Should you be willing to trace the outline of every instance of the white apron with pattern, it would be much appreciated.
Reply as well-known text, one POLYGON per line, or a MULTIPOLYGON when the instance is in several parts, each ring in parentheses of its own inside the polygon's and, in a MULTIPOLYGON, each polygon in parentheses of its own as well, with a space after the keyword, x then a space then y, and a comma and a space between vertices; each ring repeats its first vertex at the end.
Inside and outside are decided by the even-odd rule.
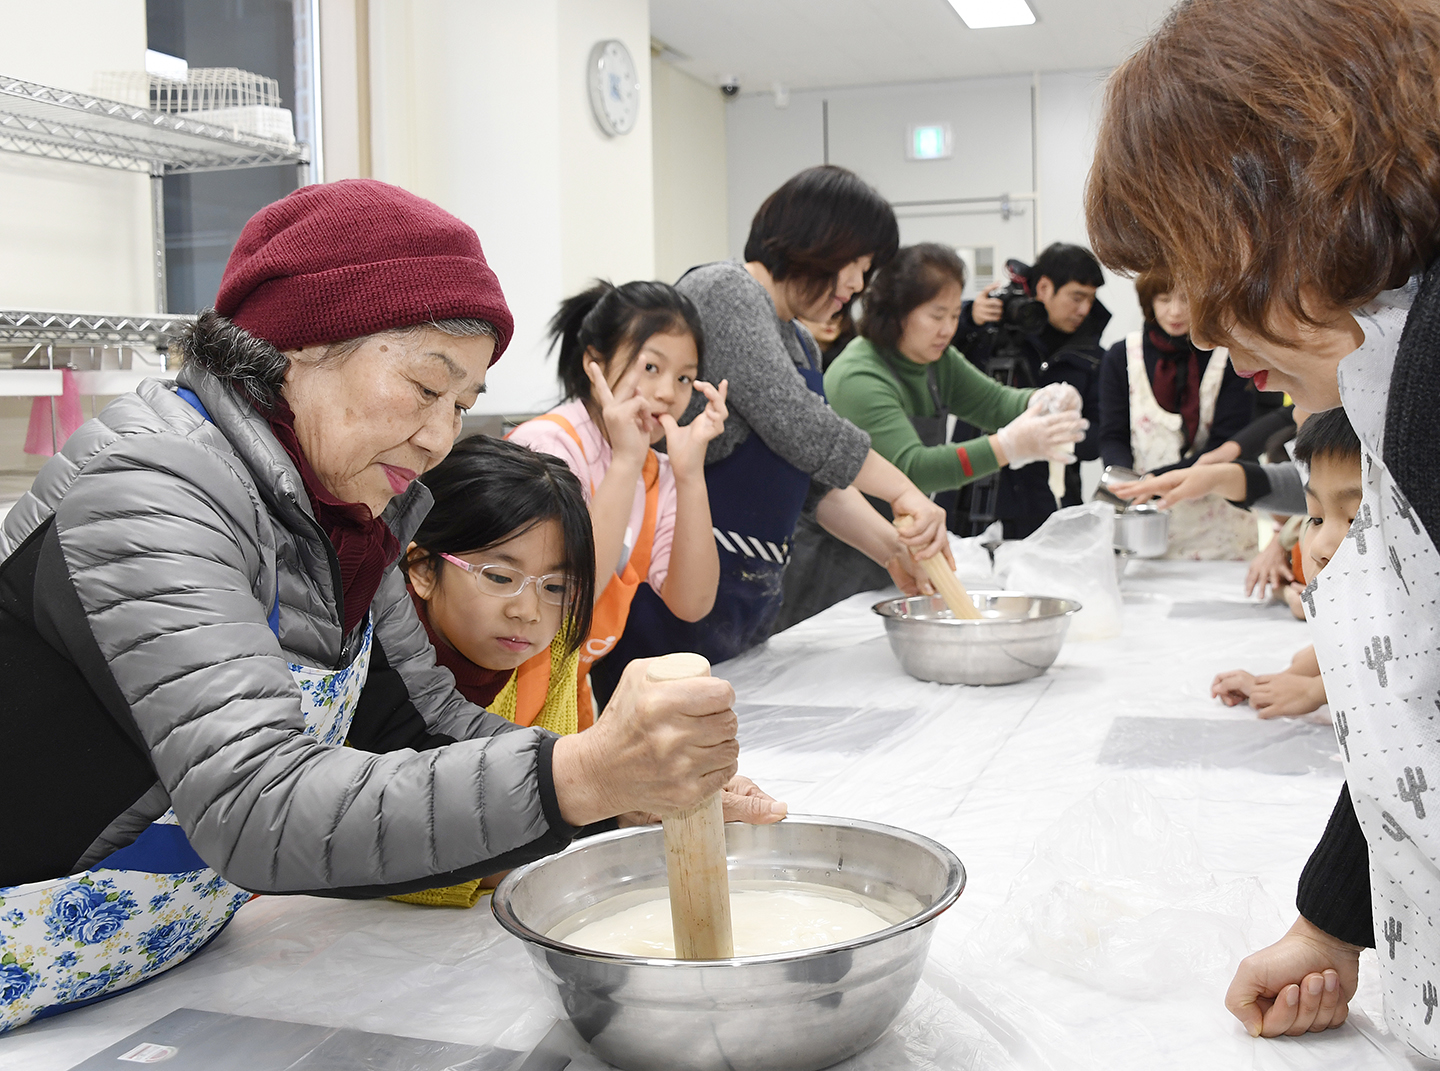
MULTIPOLYGON (((1171 508, 1168 547, 1164 557, 1203 560, 1231 560, 1251 557, 1257 548, 1257 526, 1253 515, 1228 503, 1221 495, 1211 494, 1171 508)), ((1142 474, 1181 461, 1184 444, 1183 415, 1166 411, 1156 400, 1145 368, 1142 333, 1136 331, 1126 336, 1133 467, 1142 474)), ((1205 451, 1228 359, 1228 349, 1215 348, 1201 378, 1199 420, 1191 452, 1198 454, 1205 451)))
POLYGON ((1428 1058, 1440 1058, 1440 936, 1434 923, 1440 919, 1440 725, 1440 554, 1381 460, 1388 384, 1407 310, 1393 305, 1370 306, 1358 317, 1367 341, 1340 364, 1341 398, 1363 446, 1363 498, 1354 523, 1338 551, 1303 594, 1355 811, 1368 843, 1373 917, 1387 1022, 1395 1034, 1428 1058))
MULTIPOLYGON (((171 809, 145 830, 137 841, 81 874, 0 889, 0 1034, 31 1020, 77 1007, 134 986, 179 964, 214 937, 251 895, 204 865, 185 839, 171 809)), ((357 657, 341 671, 316 670, 293 664, 289 668, 300 689, 305 733, 333 747, 343 744, 368 673, 373 627, 369 626, 357 657)))

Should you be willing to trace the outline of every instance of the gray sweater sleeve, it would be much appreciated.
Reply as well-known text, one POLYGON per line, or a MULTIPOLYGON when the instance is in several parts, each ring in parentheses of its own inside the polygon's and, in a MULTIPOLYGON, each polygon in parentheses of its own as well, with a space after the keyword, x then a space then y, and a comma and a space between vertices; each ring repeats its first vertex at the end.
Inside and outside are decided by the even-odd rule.
MULTIPOLYGON (((552 736, 532 728, 497 731, 499 719, 464 704, 407 651, 412 682, 429 675, 420 692, 426 719, 443 731, 481 737, 418 753, 408 749, 382 754, 326 745, 303 732, 299 690, 255 593, 269 518, 229 459, 189 438, 156 434, 118 440, 87 461, 54 514, 64 563, 90 632, 149 751, 155 770, 193 847, 220 875, 253 892, 288 892, 402 885, 476 866, 538 842, 562 847, 570 832, 554 828, 546 781, 552 736)), ((389 641, 401 639, 397 619, 383 611, 379 625, 389 641)))
POLYGON ((1291 515, 1305 515, 1308 510, 1304 491, 1305 481, 1298 464, 1293 461, 1279 464, 1262 464, 1261 468, 1269 481, 1271 489, 1269 494, 1255 501, 1251 505, 1275 513, 1291 515))
MULTIPOLYGON (((696 303, 705 331, 704 379, 712 383, 729 380, 728 406, 730 413, 724 432, 709 444, 706 463, 712 464, 728 456, 753 433, 779 456, 826 486, 842 488, 852 484, 870 450, 869 435, 834 412, 819 395, 808 389, 796 366, 807 358, 791 324, 781 322, 766 291, 736 262, 720 262, 695 269, 682 278, 677 287, 696 303)), ((698 412, 703 399, 697 393, 691 415, 698 412)))

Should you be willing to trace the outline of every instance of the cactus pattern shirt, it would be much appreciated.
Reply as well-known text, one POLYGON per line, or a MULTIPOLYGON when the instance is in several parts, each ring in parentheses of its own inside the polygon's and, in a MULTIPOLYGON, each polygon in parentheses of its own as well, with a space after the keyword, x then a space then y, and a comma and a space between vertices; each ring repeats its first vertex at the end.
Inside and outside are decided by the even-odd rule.
POLYGON ((1397 1036, 1427 1058, 1440 1058, 1440 930, 1440 698, 1440 639, 1436 626, 1440 601, 1440 553, 1382 459, 1389 384, 1411 294, 1391 291, 1355 315, 1365 333, 1365 343, 1339 365, 1341 400, 1362 444, 1362 502, 1344 543, 1303 594, 1355 811, 1369 847, 1371 896, 1387 1023, 1397 1036))

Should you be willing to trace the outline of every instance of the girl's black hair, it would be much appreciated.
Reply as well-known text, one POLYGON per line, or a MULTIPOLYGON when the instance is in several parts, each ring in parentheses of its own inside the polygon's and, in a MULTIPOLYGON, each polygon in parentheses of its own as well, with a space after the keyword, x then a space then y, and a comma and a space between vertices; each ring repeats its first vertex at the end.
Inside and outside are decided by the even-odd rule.
POLYGON ((631 281, 618 287, 598 279, 590 289, 565 299, 549 324, 551 347, 559 346, 558 375, 567 399, 589 398, 592 385, 585 371, 585 355, 592 347, 601 357, 602 368, 608 371, 609 363, 625 349, 628 364, 653 335, 690 333, 695 342, 698 362, 703 362, 704 338, 699 313, 691 300, 671 285, 656 281, 631 281))
POLYGON ((802 170, 777 189, 762 204, 753 219, 744 250, 744 260, 762 263, 776 281, 796 279, 806 300, 817 300, 833 289, 838 273, 848 264, 865 255, 872 256, 871 273, 885 265, 895 254, 899 245, 898 224, 892 207, 880 194, 851 171, 835 165, 821 165, 802 170))
POLYGON ((1344 409, 1338 408, 1313 414, 1306 419, 1296 435, 1294 454, 1295 460, 1310 465, 1316 457, 1324 457, 1342 461, 1354 461, 1358 464, 1362 454, 1361 444, 1344 409))
POLYGON ((861 335, 882 347, 894 348, 901 338, 905 319, 913 310, 937 297, 947 284, 954 283, 963 290, 965 283, 965 265, 953 248, 935 243, 920 243, 900 250, 892 261, 878 272, 866 292, 859 329, 861 335))
POLYGON ((595 554, 591 519, 579 481, 562 459, 482 434, 460 440, 445 459, 420 478, 435 498, 433 507, 414 536, 417 549, 403 560, 406 571, 426 562, 438 572, 449 564, 439 557, 440 553, 463 554, 488 549, 553 518, 559 522, 562 531, 566 574, 575 580, 567 589, 562 628, 572 652, 579 647, 589 632, 593 610, 595 579, 595 554))

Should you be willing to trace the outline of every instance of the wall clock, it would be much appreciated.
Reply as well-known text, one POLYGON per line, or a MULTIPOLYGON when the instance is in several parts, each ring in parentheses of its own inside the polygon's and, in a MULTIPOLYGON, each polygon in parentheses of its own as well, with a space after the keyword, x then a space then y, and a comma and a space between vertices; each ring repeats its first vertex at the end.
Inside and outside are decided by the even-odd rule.
POLYGON ((638 74, 628 49, 617 38, 597 42, 590 52, 587 71, 590 99, 593 113, 602 130, 609 136, 624 135, 633 128, 638 117, 640 104, 638 74))

